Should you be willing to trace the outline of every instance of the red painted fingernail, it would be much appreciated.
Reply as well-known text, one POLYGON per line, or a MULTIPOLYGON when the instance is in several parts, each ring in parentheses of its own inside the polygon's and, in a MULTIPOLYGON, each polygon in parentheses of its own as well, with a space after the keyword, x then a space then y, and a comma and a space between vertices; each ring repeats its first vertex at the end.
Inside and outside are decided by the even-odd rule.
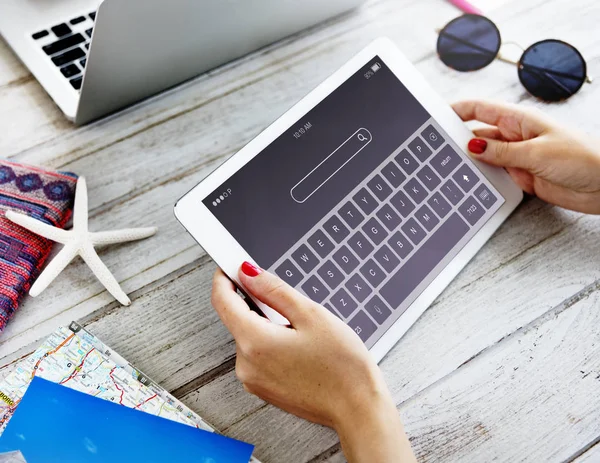
POLYGON ((243 273, 248 276, 252 277, 256 277, 262 273, 261 269, 248 262, 244 262, 241 267, 243 273))
POLYGON ((469 141, 468 147, 471 152, 475 154, 483 154, 485 151, 487 147, 487 143, 485 140, 481 139, 473 139, 469 141))

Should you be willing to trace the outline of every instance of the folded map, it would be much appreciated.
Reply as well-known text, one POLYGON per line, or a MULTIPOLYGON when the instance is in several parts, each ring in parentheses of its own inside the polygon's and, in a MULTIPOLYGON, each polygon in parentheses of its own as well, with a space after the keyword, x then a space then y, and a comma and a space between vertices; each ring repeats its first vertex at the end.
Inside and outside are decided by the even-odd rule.
MULTIPOLYGON (((14 371, 0 383, 0 434, 3 432, 34 376, 53 382, 84 393, 167 419, 208 431, 215 432, 214 428, 157 384, 77 323, 73 321, 68 328, 61 327, 54 333, 32 354, 17 364, 14 371)), ((259 462, 253 458, 251 462, 259 462)))

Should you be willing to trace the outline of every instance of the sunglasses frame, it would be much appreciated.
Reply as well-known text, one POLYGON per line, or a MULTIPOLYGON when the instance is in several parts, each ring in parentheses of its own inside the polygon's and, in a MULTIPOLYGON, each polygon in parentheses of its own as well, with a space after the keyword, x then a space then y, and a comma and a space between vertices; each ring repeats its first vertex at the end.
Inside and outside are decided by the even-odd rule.
MULTIPOLYGON (((516 42, 503 42, 499 28, 493 21, 485 16, 473 14, 464 14, 450 21, 441 29, 436 29, 438 36, 436 50, 439 50, 444 30, 456 22, 470 16, 486 20, 492 26, 498 37, 498 48, 487 63, 471 71, 480 70, 488 66, 496 59, 517 66, 519 80, 528 92, 529 91, 523 83, 523 77, 522 73, 525 72, 526 67, 522 64, 523 57, 534 48, 542 43, 553 42, 563 44, 575 51, 582 61, 585 77, 575 91, 570 96, 576 94, 582 87, 585 83, 592 84, 594 79, 587 75, 587 63, 581 52, 574 46, 564 41, 557 39, 544 39, 533 44, 526 48, 516 42), (508 45, 513 45, 519 48, 522 52, 519 60, 514 60, 507 57, 502 52, 502 47, 508 45)), ((438 55, 444 64, 452 69, 456 69, 444 61, 438 51, 438 55)), ((450 34, 445 34, 449 37, 458 41, 462 41, 457 37, 455 37, 450 34)), ((462 73, 466 71, 456 70, 462 73)), ((472 46, 475 44, 467 44, 472 46)), ((540 98, 534 95, 536 98, 540 98)))

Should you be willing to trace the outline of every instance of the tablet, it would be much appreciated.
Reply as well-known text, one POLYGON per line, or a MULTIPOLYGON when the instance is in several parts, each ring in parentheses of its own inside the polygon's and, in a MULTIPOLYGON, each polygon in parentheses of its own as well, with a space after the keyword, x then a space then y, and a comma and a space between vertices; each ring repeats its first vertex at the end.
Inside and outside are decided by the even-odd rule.
MULTIPOLYGON (((523 194, 505 171, 472 160, 463 149, 473 135, 445 101, 443 101, 389 39, 380 39, 372 43, 176 203, 175 214, 181 223, 233 281, 239 285, 238 270, 243 261, 250 261, 274 273, 302 293, 329 309, 359 335, 378 362, 393 346, 492 235, 520 202, 523 194)), ((276 323, 288 323, 279 313, 255 301, 266 316, 276 323)))

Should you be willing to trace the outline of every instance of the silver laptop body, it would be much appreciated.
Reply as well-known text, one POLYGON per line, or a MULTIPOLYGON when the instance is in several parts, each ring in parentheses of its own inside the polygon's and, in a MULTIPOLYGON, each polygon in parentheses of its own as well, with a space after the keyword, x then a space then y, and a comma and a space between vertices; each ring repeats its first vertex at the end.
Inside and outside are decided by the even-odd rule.
POLYGON ((278 40, 359 5, 363 0, 103 0, 3 0, 0 9, 0 33, 69 119, 78 124, 83 124, 118 110, 278 40))

